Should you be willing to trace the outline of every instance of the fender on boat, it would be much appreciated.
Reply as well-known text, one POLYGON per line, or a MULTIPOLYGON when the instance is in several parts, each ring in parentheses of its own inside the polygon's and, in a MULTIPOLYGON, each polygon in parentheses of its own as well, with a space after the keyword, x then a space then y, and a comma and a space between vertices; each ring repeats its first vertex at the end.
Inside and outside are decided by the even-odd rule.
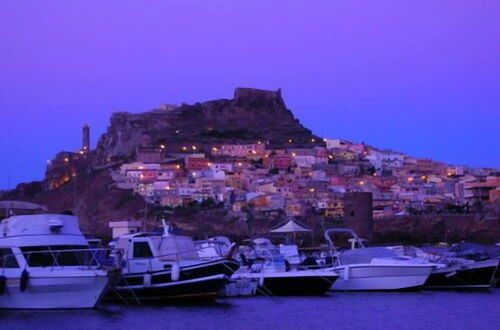
POLYGON ((0 276, 0 295, 3 295, 5 293, 6 283, 7 280, 5 276, 0 276))
POLYGON ((173 263, 171 269, 171 280, 174 281, 178 281, 180 277, 180 267, 178 263, 173 263))
POLYGON ((25 268, 21 274, 20 283, 20 291, 23 292, 26 290, 29 280, 29 274, 27 270, 25 268))

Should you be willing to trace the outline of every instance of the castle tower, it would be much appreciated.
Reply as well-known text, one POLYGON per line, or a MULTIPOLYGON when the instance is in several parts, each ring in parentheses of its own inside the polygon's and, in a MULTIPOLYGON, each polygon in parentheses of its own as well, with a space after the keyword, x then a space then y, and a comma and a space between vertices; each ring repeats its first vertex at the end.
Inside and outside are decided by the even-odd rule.
POLYGON ((82 129, 82 150, 86 151, 90 150, 90 130, 88 125, 86 124, 85 124, 82 129))
POLYGON ((373 232, 373 207, 372 192, 348 192, 344 194, 344 210, 345 226, 355 231, 359 237, 371 239, 373 232))

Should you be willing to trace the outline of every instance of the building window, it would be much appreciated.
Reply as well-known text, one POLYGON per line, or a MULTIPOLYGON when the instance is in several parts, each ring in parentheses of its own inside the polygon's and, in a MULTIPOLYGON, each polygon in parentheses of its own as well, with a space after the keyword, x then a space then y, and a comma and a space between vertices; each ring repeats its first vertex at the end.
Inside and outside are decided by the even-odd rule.
POLYGON ((354 217, 355 214, 354 211, 350 211, 350 216, 353 217, 354 217))

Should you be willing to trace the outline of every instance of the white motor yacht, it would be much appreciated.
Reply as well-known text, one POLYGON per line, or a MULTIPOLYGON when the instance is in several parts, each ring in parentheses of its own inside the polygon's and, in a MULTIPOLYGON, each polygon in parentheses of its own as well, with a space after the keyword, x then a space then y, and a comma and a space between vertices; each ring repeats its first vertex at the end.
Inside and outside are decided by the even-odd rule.
POLYGON ((339 279, 332 285, 331 290, 338 291, 389 291, 416 290, 422 287, 436 266, 435 264, 427 263, 415 263, 408 259, 398 257, 395 252, 383 247, 364 247, 363 243, 351 229, 336 228, 325 231, 325 237, 332 247, 333 265, 332 269, 339 273, 339 279), (351 235, 355 239, 351 242, 356 242, 361 247, 340 252, 336 250, 335 246, 330 236, 333 233, 346 233, 351 235))
POLYGON ((424 289, 437 290, 487 290, 494 286, 500 260, 496 258, 492 258, 481 260, 471 260, 463 258, 458 254, 446 248, 429 247, 423 248, 418 248, 406 246, 395 246, 389 248, 399 255, 403 257, 410 255, 413 262, 418 263, 427 263, 432 262, 437 266, 424 285, 424 289))
POLYGON ((79 228, 77 217, 69 215, 49 214, 11 216, 0 223, 0 308, 15 309, 39 309, 94 308, 106 289, 108 281, 107 272, 100 263, 105 257, 105 251, 101 249, 90 249, 87 241, 79 228))
POLYGON ((275 245, 265 238, 257 238, 252 240, 245 250, 241 250, 242 266, 232 277, 232 279, 258 280, 258 292, 267 295, 322 295, 326 293, 339 276, 335 271, 324 269, 314 269, 300 270, 293 268, 275 245))

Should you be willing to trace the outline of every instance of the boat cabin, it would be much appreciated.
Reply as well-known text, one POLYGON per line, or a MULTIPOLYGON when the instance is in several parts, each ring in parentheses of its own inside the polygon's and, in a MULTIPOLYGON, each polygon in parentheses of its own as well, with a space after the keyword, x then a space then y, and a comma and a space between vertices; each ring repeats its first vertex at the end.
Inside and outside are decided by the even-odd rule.
POLYGON ((66 267, 96 266, 98 257, 93 250, 89 250, 89 244, 79 229, 77 217, 68 215, 50 214, 36 214, 34 215, 25 215, 13 216, 4 220, 0 224, 0 248, 1 252, 0 267, 13 268, 17 265, 20 269, 29 268, 39 268, 48 267, 60 269, 66 267))
POLYGON ((194 241, 188 236, 167 235, 158 233, 137 233, 120 236, 116 242, 114 248, 120 251, 124 260, 122 270, 127 273, 133 273, 152 272, 166 269, 172 267, 176 267, 199 263, 200 261, 194 241))

